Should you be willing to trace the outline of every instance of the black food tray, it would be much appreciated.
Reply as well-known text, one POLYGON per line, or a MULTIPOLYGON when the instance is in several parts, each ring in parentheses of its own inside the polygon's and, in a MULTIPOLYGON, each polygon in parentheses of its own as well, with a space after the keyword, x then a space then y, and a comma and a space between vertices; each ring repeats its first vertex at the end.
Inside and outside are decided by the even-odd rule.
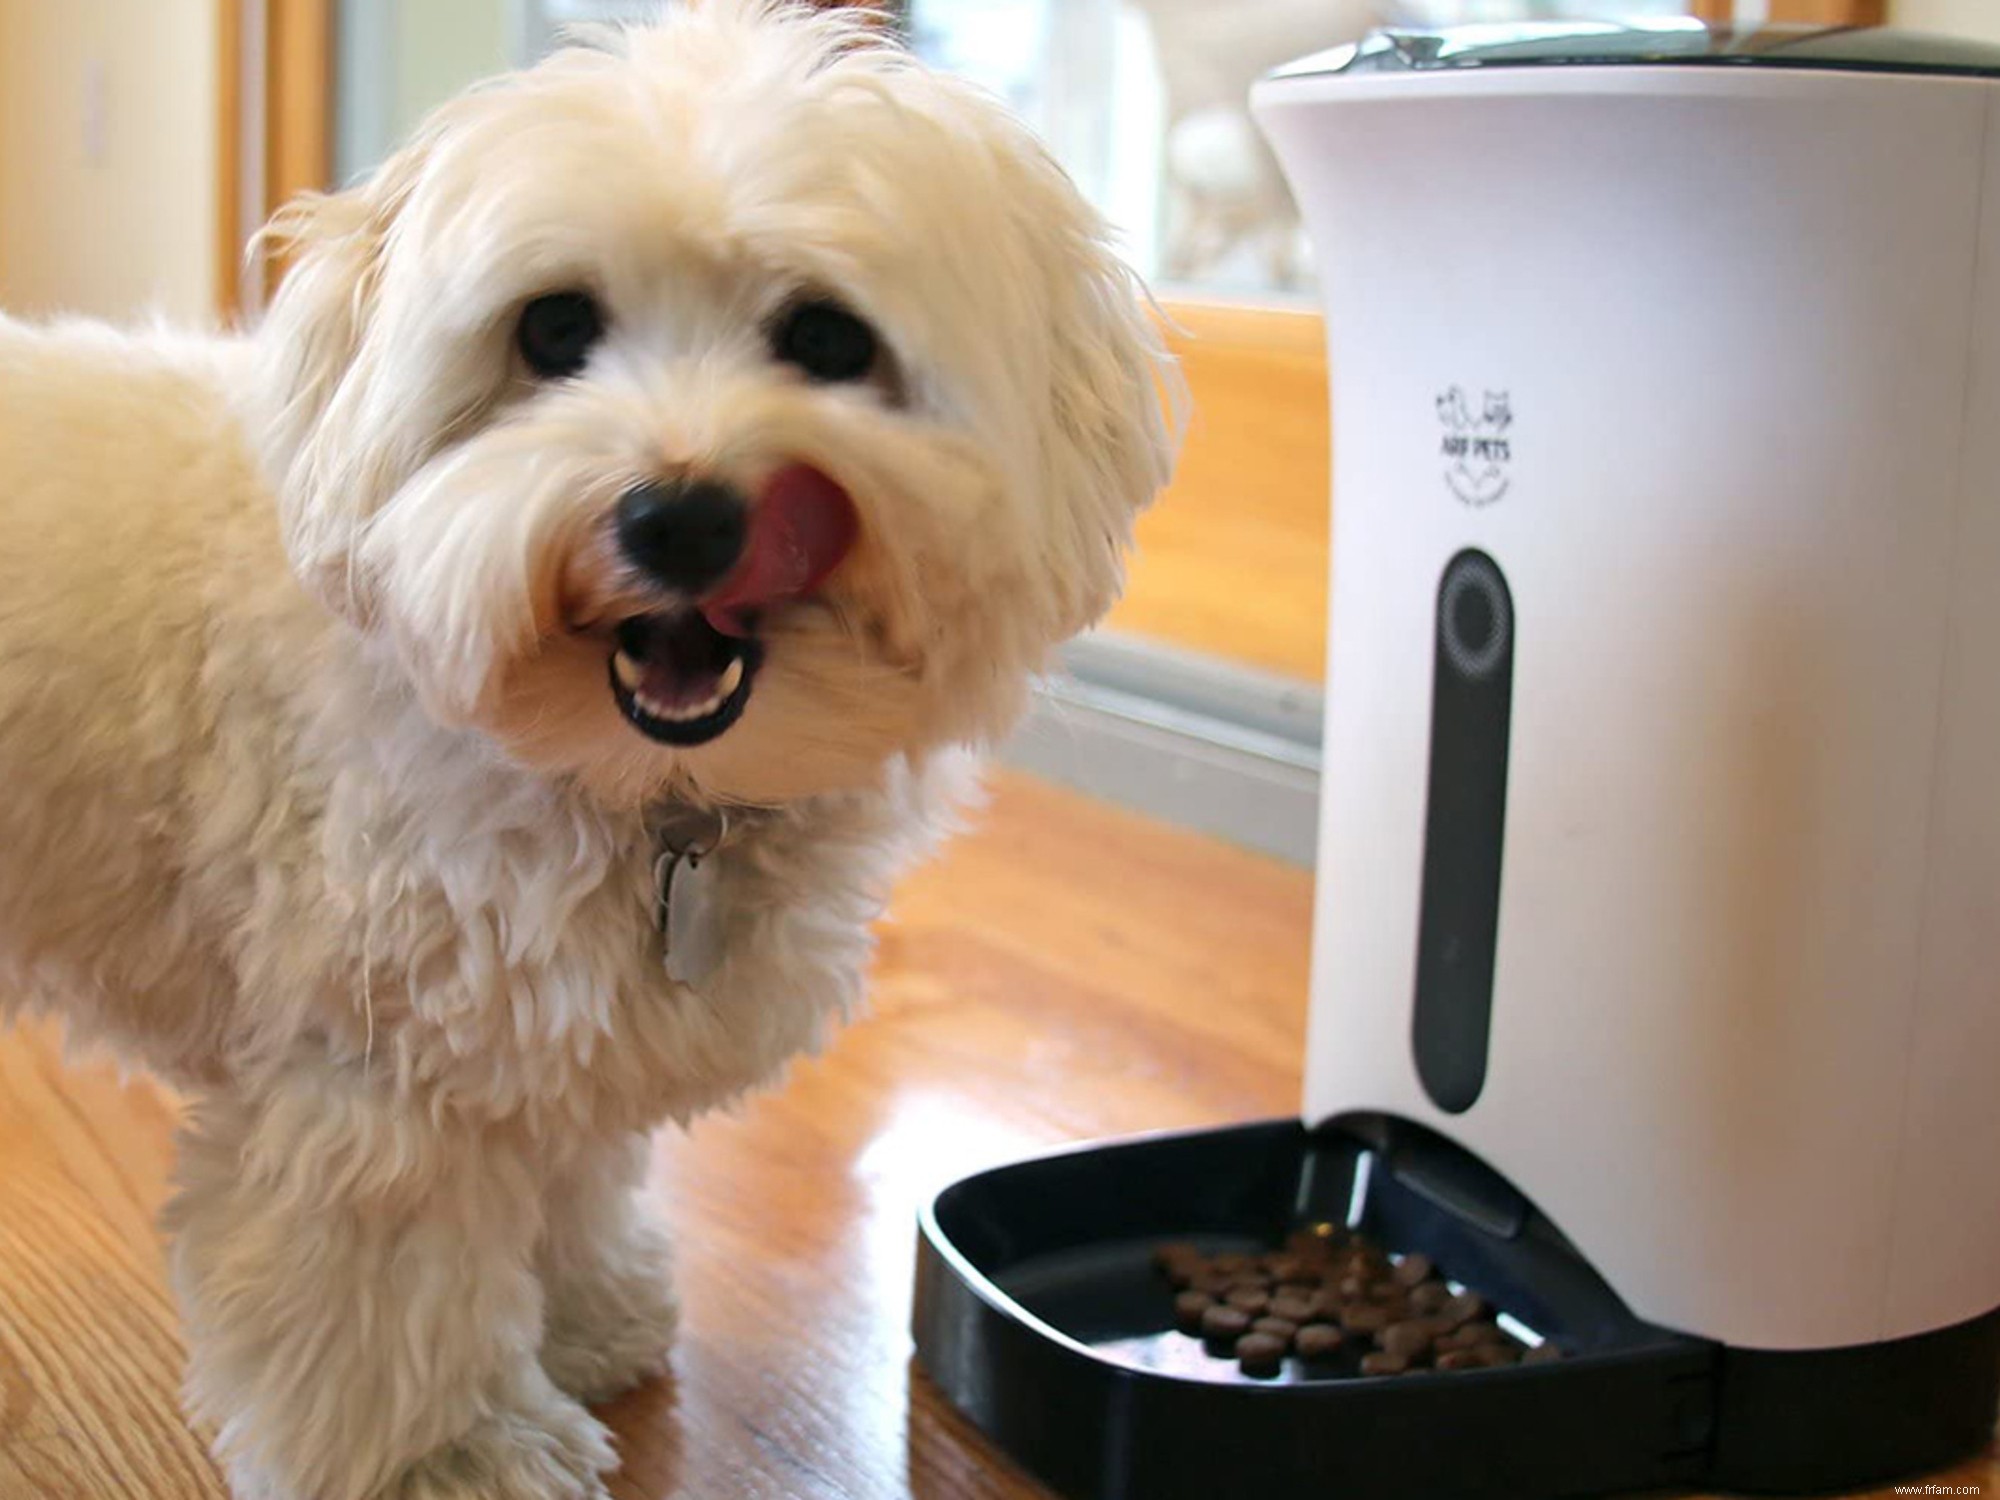
POLYGON ((918 1361, 952 1401, 1018 1461, 1073 1500, 1204 1500, 1285 1490, 1366 1500, 1505 1500, 1692 1487, 1801 1492, 1867 1484, 1942 1465, 1978 1449, 1990 1435, 2000 1383, 2000 1311, 1931 1335, 1854 1349, 1777 1354, 1743 1352, 1653 1326, 1635 1316, 1543 1215, 1478 1159, 1425 1128, 1386 1116, 1353 1116, 1311 1132, 1291 1120, 1086 1147, 985 1172, 946 1188, 921 1213, 914 1329, 918 1361), (1292 1231, 1325 1223, 1357 1229, 1395 1253, 1425 1252, 1446 1276, 1484 1296, 1524 1342, 1554 1341, 1561 1361, 1468 1372, 1361 1378, 1351 1362, 1324 1368, 1290 1359, 1276 1378, 1251 1378, 1172 1327, 1172 1297, 1151 1259, 1161 1242, 1188 1241, 1209 1252, 1273 1249, 1292 1231))

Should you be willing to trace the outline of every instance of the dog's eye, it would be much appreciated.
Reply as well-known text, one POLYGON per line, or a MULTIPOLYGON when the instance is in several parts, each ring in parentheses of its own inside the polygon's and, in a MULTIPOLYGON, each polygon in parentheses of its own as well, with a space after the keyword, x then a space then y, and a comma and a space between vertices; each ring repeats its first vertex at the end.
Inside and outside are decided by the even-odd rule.
POLYGON ((821 300, 804 303, 788 311, 773 331, 773 351, 777 358, 793 365, 815 382, 845 382, 861 379, 873 369, 877 353, 877 338, 868 324, 835 302, 821 300))
POLYGON ((582 292, 561 292, 536 297, 523 308, 517 328, 517 343, 526 362, 537 374, 548 377, 569 376, 582 369, 603 332, 603 319, 596 300, 582 292))

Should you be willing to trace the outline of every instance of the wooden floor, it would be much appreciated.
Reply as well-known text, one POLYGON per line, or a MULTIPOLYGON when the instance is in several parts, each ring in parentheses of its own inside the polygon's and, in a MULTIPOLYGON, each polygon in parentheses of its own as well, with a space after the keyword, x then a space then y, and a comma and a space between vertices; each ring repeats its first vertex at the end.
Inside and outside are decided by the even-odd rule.
MULTIPOLYGON (((1306 973, 1310 878, 1297 871, 1010 777, 981 829, 908 886, 885 933, 872 1017, 851 1029, 828 1057, 800 1066, 786 1089, 659 1145, 655 1187, 681 1234, 686 1326, 672 1376, 609 1408, 626 1460, 612 1490, 624 1500, 1034 1500, 1043 1493, 958 1420, 911 1367, 907 1324, 916 1204, 934 1187, 976 1168, 1080 1137, 1286 1114, 1296 1107, 1306 973)), ((181 1353, 150 1217, 165 1193, 172 1105, 145 1082, 122 1084, 104 1067, 61 1071, 45 1031, 0 1036, 0 1500, 213 1500, 222 1493, 210 1462, 176 1414, 172 1395, 181 1353)), ((2000 1489, 2000 1469, 1988 1458, 1936 1481, 2000 1489)))

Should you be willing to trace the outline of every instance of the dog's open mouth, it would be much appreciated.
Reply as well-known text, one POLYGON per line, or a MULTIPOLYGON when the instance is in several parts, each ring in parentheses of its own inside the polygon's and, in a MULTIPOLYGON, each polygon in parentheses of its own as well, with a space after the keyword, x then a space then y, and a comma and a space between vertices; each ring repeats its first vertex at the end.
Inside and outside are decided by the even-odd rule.
POLYGON ((816 468, 796 463, 778 471, 766 482, 737 559, 725 578, 693 604, 632 616, 618 625, 609 676, 614 697, 626 720, 654 741, 679 746, 701 745, 725 732, 743 715, 765 652, 756 627, 766 612, 812 596, 845 558, 857 539, 859 522, 853 501, 839 484, 816 468))
POLYGON ((699 745, 715 738, 736 722, 747 704, 762 655, 762 644, 753 636, 728 636, 715 629, 698 609, 643 615, 625 620, 617 629, 617 646, 611 658, 611 688, 621 712, 631 724, 656 742, 683 746, 699 745))

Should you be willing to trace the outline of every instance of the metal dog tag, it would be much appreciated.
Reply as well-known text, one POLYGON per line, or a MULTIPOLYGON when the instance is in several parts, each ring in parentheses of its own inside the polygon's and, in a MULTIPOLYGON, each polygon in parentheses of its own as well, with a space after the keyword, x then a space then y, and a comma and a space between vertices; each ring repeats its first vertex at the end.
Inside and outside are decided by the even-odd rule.
POLYGON ((717 970, 722 959, 721 916, 715 897, 716 875, 714 859, 708 851, 692 850, 662 852, 659 862, 658 918, 663 936, 666 972, 673 981, 693 986, 701 984, 717 970))

